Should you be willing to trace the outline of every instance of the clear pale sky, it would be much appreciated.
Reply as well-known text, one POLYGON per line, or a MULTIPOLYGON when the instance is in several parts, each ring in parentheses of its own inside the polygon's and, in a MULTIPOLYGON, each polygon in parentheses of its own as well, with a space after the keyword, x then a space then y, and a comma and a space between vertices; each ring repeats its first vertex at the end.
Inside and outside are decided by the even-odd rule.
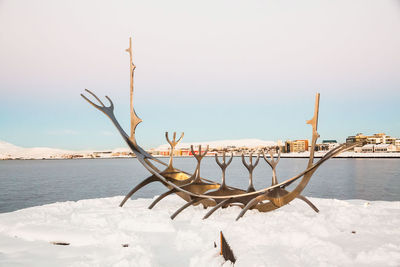
POLYGON ((174 1, 0 1, 0 140, 27 147, 44 146, 71 149, 105 149, 124 146, 122 140, 107 117, 86 103, 79 95, 86 87, 100 96, 109 95, 114 101, 116 115, 123 127, 129 132, 129 58, 126 51, 129 36, 133 36, 134 61, 137 66, 135 74, 135 103, 137 114, 145 121, 137 127, 138 142, 147 148, 164 143, 164 131, 185 131, 185 142, 229 139, 256 138, 267 140, 310 138, 311 128, 304 122, 312 117, 315 92, 321 92, 319 133, 322 139, 336 139, 340 141, 359 132, 366 134, 381 132, 400 138, 400 1, 320 1, 174 1))

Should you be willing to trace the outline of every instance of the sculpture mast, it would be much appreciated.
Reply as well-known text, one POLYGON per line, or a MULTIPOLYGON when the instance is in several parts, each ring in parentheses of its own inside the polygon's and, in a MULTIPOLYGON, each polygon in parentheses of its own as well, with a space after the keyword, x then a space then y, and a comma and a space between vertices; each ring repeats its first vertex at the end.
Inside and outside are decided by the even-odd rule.
POLYGON ((129 53, 130 57, 130 108, 131 128, 131 132, 130 139, 136 146, 135 134, 135 130, 136 126, 143 121, 136 115, 133 104, 133 97, 134 77, 134 71, 136 67, 133 62, 132 47, 132 39, 130 36, 129 41, 129 48, 125 51, 129 53))
POLYGON ((311 125, 312 127, 312 139, 311 144, 310 155, 308 165, 308 167, 311 167, 313 163, 314 157, 315 148, 317 140, 320 137, 317 131, 318 125, 319 105, 320 98, 320 94, 318 93, 316 93, 315 104, 314 111, 314 115, 312 119, 306 122, 306 123, 311 125))

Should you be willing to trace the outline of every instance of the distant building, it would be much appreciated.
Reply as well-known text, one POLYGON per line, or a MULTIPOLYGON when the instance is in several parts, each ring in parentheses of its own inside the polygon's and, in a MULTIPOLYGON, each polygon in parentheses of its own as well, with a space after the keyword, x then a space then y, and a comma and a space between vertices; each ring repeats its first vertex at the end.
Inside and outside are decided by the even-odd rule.
POLYGON ((375 149, 374 147, 376 153, 381 153, 396 152, 396 146, 392 144, 378 144, 380 145, 375 145, 375 149))
POLYGON ((184 156, 188 156, 192 155, 190 149, 187 148, 185 149, 186 148, 180 150, 180 152, 181 154, 179 155, 184 156))
POLYGON ((393 152, 400 151, 400 141, 393 137, 389 136, 384 133, 378 133, 371 136, 366 136, 361 133, 356 134, 358 135, 352 136, 348 136, 345 142, 349 144, 357 142, 362 141, 364 142, 358 146, 362 148, 360 149, 354 148, 354 152, 374 153, 375 152, 383 153, 388 152, 393 152))
POLYGON ((388 136, 384 133, 377 133, 379 134, 375 134, 372 136, 368 136, 367 138, 367 142, 370 144, 391 144, 395 145, 396 139, 396 138, 389 136, 388 136))
POLYGON ((329 149, 329 145, 327 144, 316 144, 315 147, 315 151, 328 151, 329 149))
POLYGON ((359 153, 387 153, 396 152, 396 146, 392 144, 377 144, 379 145, 372 144, 368 144, 361 147, 356 147, 354 150, 354 152, 359 153))
POLYGON ((346 139, 346 143, 353 143, 361 141, 363 141, 368 144, 391 144, 395 145, 396 143, 397 138, 392 137, 387 135, 384 133, 378 133, 371 136, 366 136, 361 133, 359 133, 355 136, 348 136, 346 139))
POLYGON ((337 140, 323 140, 322 143, 324 144, 337 143, 337 140))
POLYGON ((374 153, 375 149, 374 150, 375 146, 376 145, 370 144, 366 144, 368 145, 364 145, 361 149, 361 152, 366 153, 374 153))
POLYGON ((395 143, 396 151, 400 151, 400 140, 396 140, 395 143))
POLYGON ((346 143, 350 144, 355 143, 361 141, 365 141, 366 143, 367 137, 368 136, 366 136, 361 133, 357 133, 357 135, 353 136, 348 136, 346 139, 346 143))
POLYGON ((327 145, 327 150, 330 150, 340 145, 337 142, 337 140, 323 140, 322 142, 322 146, 323 144, 326 148, 327 145))
POLYGON ((285 143, 282 142, 282 140, 278 140, 277 142, 277 146, 282 153, 286 153, 285 143))
POLYGON ((293 141, 286 141, 285 144, 285 151, 286 153, 293 152, 301 152, 308 151, 309 143, 308 145, 308 140, 295 140, 293 141))

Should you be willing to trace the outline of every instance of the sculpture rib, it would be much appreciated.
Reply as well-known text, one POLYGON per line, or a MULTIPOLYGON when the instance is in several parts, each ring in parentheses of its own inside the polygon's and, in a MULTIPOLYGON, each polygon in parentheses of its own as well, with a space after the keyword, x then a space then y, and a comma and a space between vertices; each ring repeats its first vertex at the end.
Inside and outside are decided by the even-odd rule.
POLYGON ((310 201, 305 197, 301 195, 298 195, 297 198, 304 201, 306 203, 316 212, 318 213, 319 211, 319 209, 310 201))
POLYGON ((218 209, 225 205, 225 204, 229 204, 230 201, 232 201, 232 198, 231 198, 223 200, 219 203, 208 212, 203 218, 204 219, 206 219, 211 215, 218 209))
POLYGON ((155 178, 154 175, 152 175, 144 180, 136 186, 128 193, 120 204, 119 206, 122 207, 129 198, 137 191, 148 184, 156 181, 159 180, 155 178))
POLYGON ((171 194, 175 193, 176 191, 176 189, 174 188, 162 194, 155 200, 154 200, 148 208, 148 209, 152 209, 159 201, 171 194))
POLYGON ((171 216, 170 218, 173 220, 178 214, 188 207, 192 205, 196 202, 200 200, 197 199, 193 199, 185 204, 180 208, 172 215, 171 216))

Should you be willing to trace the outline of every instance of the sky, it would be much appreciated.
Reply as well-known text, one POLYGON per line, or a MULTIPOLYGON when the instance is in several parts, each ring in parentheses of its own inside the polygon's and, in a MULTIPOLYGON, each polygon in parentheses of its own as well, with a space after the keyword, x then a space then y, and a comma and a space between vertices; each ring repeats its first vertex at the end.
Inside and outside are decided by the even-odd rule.
POLYGON ((106 116, 92 107, 79 96, 87 87, 103 99, 107 94, 115 103, 115 115, 124 129, 129 133, 129 55, 124 51, 129 45, 129 36, 133 37, 134 62, 136 66, 134 100, 136 112, 143 121, 137 128, 137 142, 146 149, 165 143, 164 132, 185 132, 184 142, 253 138, 268 140, 311 139, 311 127, 304 122, 312 117, 315 94, 320 93, 319 133, 322 139, 336 139, 344 142, 346 137, 360 132, 368 135, 381 132, 400 138, 400 0, 371 1, 367 0, 343 1, 214 1, 209 0, 199 1, 38 1, 0 0, 0 140, 27 147, 43 146, 70 149, 107 149, 125 146, 117 131, 106 116))

